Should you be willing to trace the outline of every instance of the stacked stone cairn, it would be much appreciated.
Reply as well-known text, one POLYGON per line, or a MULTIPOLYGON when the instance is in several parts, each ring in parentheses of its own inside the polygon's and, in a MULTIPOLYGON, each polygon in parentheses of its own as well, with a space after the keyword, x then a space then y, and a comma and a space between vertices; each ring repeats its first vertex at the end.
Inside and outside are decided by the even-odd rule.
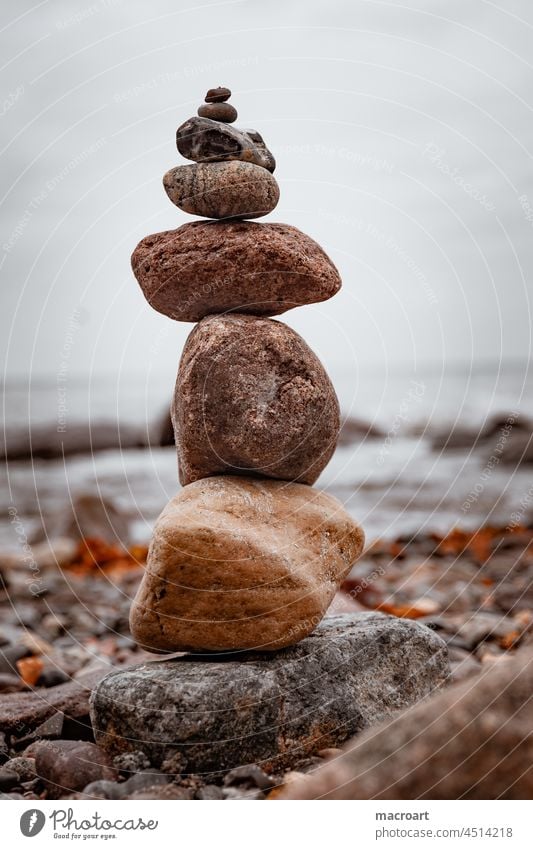
POLYGON ((322 365, 303 339, 286 325, 268 318, 294 307, 331 298, 341 287, 338 271, 316 242, 289 224, 248 222, 273 210, 279 198, 274 159, 258 132, 231 127, 237 116, 227 88, 210 89, 196 116, 177 128, 177 150, 195 164, 175 166, 162 179, 170 200, 183 211, 209 218, 144 238, 133 253, 132 268, 149 303, 172 319, 198 322, 187 340, 178 371, 172 413, 182 489, 162 513, 155 528, 146 573, 131 612, 131 632, 142 646, 154 651, 276 649, 298 642, 317 626, 363 546, 363 532, 335 499, 311 487, 335 450, 340 420, 336 393, 322 365))
POLYGON ((445 644, 424 626, 374 613, 323 617, 363 547, 364 533, 336 499, 312 487, 335 450, 340 424, 338 399, 325 369, 304 340, 286 324, 270 319, 292 308, 330 299, 342 285, 336 268, 318 244, 290 224, 250 222, 274 210, 279 198, 274 159, 258 132, 232 127, 237 117, 227 88, 210 89, 197 115, 177 128, 177 150, 194 164, 175 166, 162 179, 170 200, 183 211, 209 219, 145 237, 132 254, 132 269, 150 305, 173 320, 197 323, 186 342, 179 367, 172 409, 181 489, 162 512, 155 526, 144 576, 130 612, 131 631, 139 646, 153 652, 189 652, 184 656, 111 673, 101 682, 92 696, 92 717, 97 741, 113 754, 141 748, 153 764, 175 772, 218 772, 253 761, 272 769, 341 742, 362 727, 427 694, 445 676, 445 644))

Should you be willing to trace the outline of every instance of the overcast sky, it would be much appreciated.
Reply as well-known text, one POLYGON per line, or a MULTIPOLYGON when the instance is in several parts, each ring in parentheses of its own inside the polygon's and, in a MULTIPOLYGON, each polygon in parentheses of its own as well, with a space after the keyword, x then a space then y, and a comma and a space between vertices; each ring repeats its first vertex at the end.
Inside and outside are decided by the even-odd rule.
POLYGON ((55 376, 67 360, 71 373, 173 372, 190 325, 170 321, 148 307, 130 270, 129 257, 137 242, 148 233, 179 226, 192 218, 173 207, 162 189, 161 174, 181 161, 175 146, 175 128, 195 112, 209 86, 228 85, 239 113, 237 125, 259 129, 275 156, 282 199, 266 220, 291 223, 318 240, 338 266, 344 287, 332 301, 295 310, 280 317, 304 335, 332 372, 348 364, 392 367, 526 360, 530 355, 533 206, 532 136, 533 75, 532 70, 533 4, 528 0, 409 0, 405 2, 373 0, 250 0, 202 3, 191 0, 59 0, 40 2, 5 0, 2 4, 1 206, 2 210, 0 344, 8 375, 55 376))

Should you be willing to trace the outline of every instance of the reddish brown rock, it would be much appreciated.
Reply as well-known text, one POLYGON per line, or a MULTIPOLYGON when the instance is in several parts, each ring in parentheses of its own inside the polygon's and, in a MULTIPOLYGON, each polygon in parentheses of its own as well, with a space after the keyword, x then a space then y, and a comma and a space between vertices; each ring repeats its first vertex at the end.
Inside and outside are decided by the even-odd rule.
POLYGON ((231 96, 231 90, 226 87, 221 86, 209 89, 206 94, 205 99, 205 103, 218 103, 227 101, 231 96))
POLYGON ((103 663, 101 668, 81 675, 78 679, 50 688, 39 688, 29 692, 15 693, 3 696, 0 702, 0 728, 17 737, 24 737, 48 719, 63 713, 67 717, 75 720, 84 718, 88 713, 89 699, 92 687, 106 674, 106 667, 103 663))
POLYGON ((240 161, 231 161, 179 166, 168 171, 163 178, 163 184, 166 192, 171 201, 182 210, 191 214, 216 219, 241 218, 256 218, 267 214, 275 208, 279 199, 279 187, 276 180, 271 173, 264 168, 240 161))
POLYGON ((177 229, 147 236, 139 243, 132 256, 133 271, 148 301, 154 309, 176 320, 196 322, 207 315, 232 311, 257 315, 277 315, 295 307, 327 300, 337 293, 341 285, 339 274, 330 259, 314 240, 290 225, 239 221, 199 221, 186 224, 177 229))
POLYGON ((198 116, 217 121, 228 123, 232 123, 237 119, 238 115, 237 111, 231 104, 224 102, 213 102, 202 104, 197 111, 198 116))
POLYGON ((59 740, 51 742, 42 742, 36 745, 35 773, 44 783, 52 797, 58 797, 66 791, 79 791, 92 782, 99 780, 114 780, 117 776, 117 772, 113 767, 111 760, 105 752, 93 743, 81 741, 63 740, 59 740))
POLYGON ((361 552, 364 541, 363 531, 335 498, 306 486, 270 480, 225 476, 202 480, 185 487, 166 507, 155 525, 145 573, 130 614, 131 633, 137 642, 152 651, 188 651, 258 649, 270 651, 297 643, 316 627, 327 610, 339 584, 361 552))
POLYGON ((237 314, 211 316, 202 320, 189 336, 183 352, 178 373, 172 411, 178 457, 180 483, 184 484, 216 474, 251 474, 313 484, 333 454, 340 426, 339 404, 334 389, 321 363, 302 338, 293 330, 280 322, 237 314))

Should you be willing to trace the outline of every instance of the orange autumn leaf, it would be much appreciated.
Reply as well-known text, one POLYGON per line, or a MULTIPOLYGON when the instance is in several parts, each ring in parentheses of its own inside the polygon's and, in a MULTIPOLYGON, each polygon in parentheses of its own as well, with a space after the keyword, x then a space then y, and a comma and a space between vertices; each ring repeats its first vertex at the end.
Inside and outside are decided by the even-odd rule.
POLYGON ((509 649, 513 647, 519 640, 522 635, 522 633, 518 631, 513 631, 508 633, 501 637, 498 641, 502 648, 509 649))
POLYGON ((107 573, 119 573, 136 568, 145 562, 147 554, 147 547, 138 545, 134 546, 129 550, 116 544, 110 544, 99 538, 86 538, 80 540, 76 554, 73 561, 68 568, 70 572, 79 576, 83 576, 91 573, 96 574, 107 573))
POLYGON ((429 609, 429 606, 422 603, 404 604, 399 604, 383 602, 376 606, 376 610, 401 618, 417 619, 435 612, 435 609, 429 609))
POLYGON ((16 664, 19 674, 23 681, 30 686, 34 686, 39 678, 44 666, 42 659, 36 656, 31 656, 25 658, 19 659, 16 664))

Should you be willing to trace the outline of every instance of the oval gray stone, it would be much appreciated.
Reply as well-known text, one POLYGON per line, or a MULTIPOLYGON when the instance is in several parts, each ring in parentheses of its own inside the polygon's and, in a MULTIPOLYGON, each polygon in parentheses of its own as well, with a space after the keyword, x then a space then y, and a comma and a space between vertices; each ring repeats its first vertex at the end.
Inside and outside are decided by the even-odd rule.
POLYGON ((355 733, 424 698, 445 680, 449 672, 446 644, 435 633, 419 623, 370 612, 326 618, 311 635, 294 646, 274 653, 187 655, 112 672, 96 687, 91 700, 91 717, 97 743, 112 755, 141 748, 156 767, 171 757, 181 757, 184 773, 222 773, 246 763, 258 763, 269 771, 293 766, 301 759, 327 747, 339 745, 355 733))
POLYGON ((228 161, 179 166, 168 171, 163 178, 163 185, 170 200, 178 207, 188 213, 214 219, 242 218, 251 219, 266 215, 274 209, 279 199, 279 187, 276 180, 271 173, 264 168, 249 163, 237 161, 228 161))

